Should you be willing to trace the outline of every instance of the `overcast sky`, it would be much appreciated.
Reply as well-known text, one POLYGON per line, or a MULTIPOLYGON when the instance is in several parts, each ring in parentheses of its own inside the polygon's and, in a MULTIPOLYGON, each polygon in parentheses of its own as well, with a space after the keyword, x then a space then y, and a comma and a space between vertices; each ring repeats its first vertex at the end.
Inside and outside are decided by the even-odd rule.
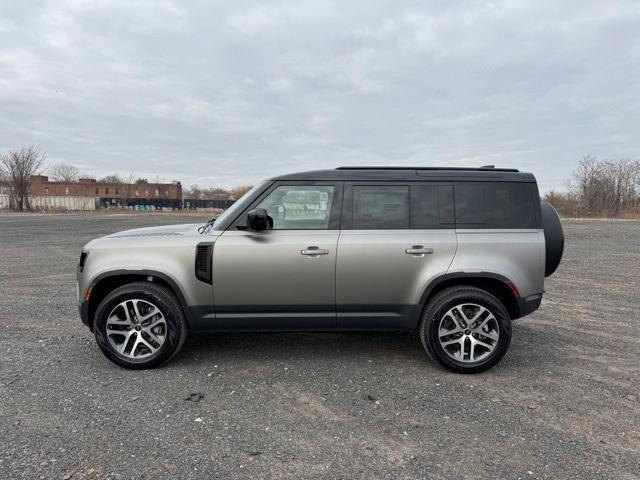
POLYGON ((349 165, 409 165, 510 166, 535 173, 543 190, 563 186, 581 156, 640 158, 640 3, 636 1, 418 1, 171 1, 0 1, 0 150, 37 143, 52 161, 64 160, 78 165, 84 173, 95 176, 116 172, 202 185, 228 187, 285 172, 349 165))

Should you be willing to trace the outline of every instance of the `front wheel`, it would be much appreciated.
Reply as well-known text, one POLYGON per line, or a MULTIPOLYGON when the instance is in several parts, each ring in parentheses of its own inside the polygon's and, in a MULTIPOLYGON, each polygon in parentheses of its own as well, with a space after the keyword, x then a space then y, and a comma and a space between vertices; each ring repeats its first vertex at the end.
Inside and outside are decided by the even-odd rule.
POLYGON ((508 313, 503 305, 496 297, 481 289, 469 286, 447 288, 435 295, 426 306, 419 329, 419 335, 423 345, 432 358, 448 369, 461 373, 476 373, 487 370, 499 362, 508 350, 511 338, 511 321, 508 313))
POLYGON ((186 322, 181 308, 172 292, 163 286, 147 282, 136 282, 117 288, 103 299, 97 309, 95 316, 94 332, 97 343, 104 355, 112 362, 122 367, 132 369, 145 369, 157 367, 172 358, 182 347, 187 333, 186 322))

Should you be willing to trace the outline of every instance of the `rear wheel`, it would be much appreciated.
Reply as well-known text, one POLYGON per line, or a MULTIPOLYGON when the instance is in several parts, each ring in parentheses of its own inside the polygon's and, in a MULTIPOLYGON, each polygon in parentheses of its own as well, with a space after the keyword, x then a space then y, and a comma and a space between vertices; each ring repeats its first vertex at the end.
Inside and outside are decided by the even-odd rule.
POLYGON ((154 368, 166 362, 178 352, 185 340, 187 331, 184 315, 180 306, 172 292, 163 286, 147 282, 137 282, 117 288, 103 299, 96 311, 94 332, 97 343, 104 355, 112 362, 124 368, 137 369, 154 368))
POLYGON ((435 295, 426 306, 419 330, 419 335, 423 345, 432 358, 448 369, 461 373, 476 373, 489 369, 499 362, 508 349, 511 337, 511 322, 507 311, 499 300, 484 290, 469 286, 447 288, 435 295))

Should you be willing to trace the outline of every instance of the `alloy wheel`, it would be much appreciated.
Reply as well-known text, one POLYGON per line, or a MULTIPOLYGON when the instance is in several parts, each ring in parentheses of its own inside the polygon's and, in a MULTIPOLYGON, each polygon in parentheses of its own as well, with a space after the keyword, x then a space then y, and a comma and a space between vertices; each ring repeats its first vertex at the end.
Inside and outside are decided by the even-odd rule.
POLYGON ((498 322, 492 312, 481 305, 469 303, 464 303, 455 306, 446 312, 441 318, 438 329, 438 337, 441 346, 448 356, 460 362, 469 363, 479 362, 489 356, 495 349, 498 344, 500 332, 498 322))
POLYGON ((149 357, 157 352, 164 344, 167 334, 167 323, 163 314, 157 306, 147 300, 137 299, 130 299, 120 303, 113 308, 106 321, 106 334, 110 345, 116 352, 125 357, 137 360, 149 357))

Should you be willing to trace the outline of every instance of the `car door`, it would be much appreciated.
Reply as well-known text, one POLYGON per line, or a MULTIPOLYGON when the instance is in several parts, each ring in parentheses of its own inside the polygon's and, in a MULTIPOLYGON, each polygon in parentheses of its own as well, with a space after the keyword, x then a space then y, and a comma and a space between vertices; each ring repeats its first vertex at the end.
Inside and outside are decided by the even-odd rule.
POLYGON ((342 196, 342 182, 281 182, 275 183, 243 212, 240 216, 215 242, 213 254, 213 278, 216 318, 219 328, 236 329, 311 329, 334 328, 336 324, 335 303, 335 270, 342 196), (265 209, 273 221, 273 228, 260 232, 246 230, 246 212, 257 208, 265 209))
POLYGON ((340 328, 412 328, 416 326, 420 313, 420 302, 429 285, 444 275, 452 262, 457 244, 453 206, 453 192, 451 183, 372 183, 346 183, 345 188, 341 234, 339 239, 336 276, 337 323, 340 328))

